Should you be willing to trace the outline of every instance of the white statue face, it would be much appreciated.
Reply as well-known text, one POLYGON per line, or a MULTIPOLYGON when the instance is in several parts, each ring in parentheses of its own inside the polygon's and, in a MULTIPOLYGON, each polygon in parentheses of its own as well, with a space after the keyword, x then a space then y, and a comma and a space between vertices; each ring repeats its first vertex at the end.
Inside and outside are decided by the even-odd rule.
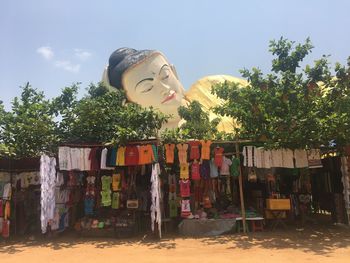
POLYGON ((149 57, 128 69, 123 73, 122 82, 124 89, 129 100, 145 107, 153 106, 155 108, 166 114, 173 114, 173 120, 178 119, 178 115, 177 110, 180 105, 185 105, 184 94, 184 89, 177 77, 176 72, 161 53, 154 53, 149 57))

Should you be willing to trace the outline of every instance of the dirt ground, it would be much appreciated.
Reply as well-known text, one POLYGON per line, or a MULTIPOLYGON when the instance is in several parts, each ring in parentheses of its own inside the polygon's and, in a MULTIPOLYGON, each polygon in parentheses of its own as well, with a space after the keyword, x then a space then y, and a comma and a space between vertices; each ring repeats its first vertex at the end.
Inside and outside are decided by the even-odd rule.
POLYGON ((292 229, 251 233, 246 236, 241 234, 235 234, 206 238, 183 238, 176 236, 168 236, 159 241, 154 240, 146 236, 129 239, 96 238, 92 239, 78 237, 71 234, 49 239, 42 238, 33 240, 29 238, 17 240, 0 241, 0 263, 19 262, 34 262, 38 263, 45 262, 74 262, 85 263, 92 262, 96 263, 103 262, 120 262, 126 260, 131 263, 136 262, 168 263, 191 262, 270 262, 346 262, 350 262, 350 231, 348 227, 333 226, 326 228, 316 228, 299 231, 292 229))

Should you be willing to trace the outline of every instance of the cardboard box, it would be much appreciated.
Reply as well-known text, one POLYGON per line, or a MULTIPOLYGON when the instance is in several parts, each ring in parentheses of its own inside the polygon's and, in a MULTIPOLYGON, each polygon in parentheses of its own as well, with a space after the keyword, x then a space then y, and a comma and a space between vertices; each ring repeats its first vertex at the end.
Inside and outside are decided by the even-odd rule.
POLYGON ((290 210, 291 208, 290 199, 266 199, 266 208, 270 210, 290 210))

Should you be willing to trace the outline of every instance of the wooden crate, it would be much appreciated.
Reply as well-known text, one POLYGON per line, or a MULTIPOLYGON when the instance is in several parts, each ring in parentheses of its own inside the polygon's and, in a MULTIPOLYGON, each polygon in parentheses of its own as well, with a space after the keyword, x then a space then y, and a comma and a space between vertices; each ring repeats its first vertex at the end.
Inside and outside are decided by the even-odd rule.
POLYGON ((291 208, 290 199, 266 199, 266 208, 270 210, 290 210, 291 208))

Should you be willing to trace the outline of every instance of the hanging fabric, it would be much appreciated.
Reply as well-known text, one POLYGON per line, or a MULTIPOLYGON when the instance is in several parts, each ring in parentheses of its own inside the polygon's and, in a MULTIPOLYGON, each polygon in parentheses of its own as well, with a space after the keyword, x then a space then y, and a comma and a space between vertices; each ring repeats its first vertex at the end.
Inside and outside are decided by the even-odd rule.
POLYGON ((162 222, 161 217, 160 198, 161 200, 160 180, 159 176, 160 174, 160 170, 159 163, 156 163, 152 165, 151 184, 151 195, 152 199, 151 208, 151 227, 153 232, 154 230, 154 224, 157 223, 158 225, 158 230, 160 238, 161 238, 161 226, 162 222))
POLYGON ((46 155, 42 155, 40 161, 40 166, 41 188, 41 227, 42 233, 46 233, 47 229, 47 226, 50 221, 54 219, 55 209, 55 197, 56 175, 56 159, 52 157, 46 155))

